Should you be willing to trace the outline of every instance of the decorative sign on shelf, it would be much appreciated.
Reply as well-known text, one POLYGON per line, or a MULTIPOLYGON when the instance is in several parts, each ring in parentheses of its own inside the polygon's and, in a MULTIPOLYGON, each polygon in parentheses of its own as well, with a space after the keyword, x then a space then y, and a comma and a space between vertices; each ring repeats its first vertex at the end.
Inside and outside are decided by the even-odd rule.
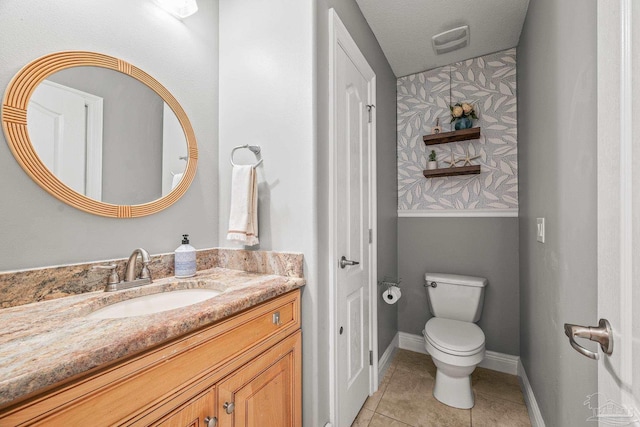
POLYGON ((440 118, 438 118, 437 117, 435 126, 431 128, 431 132, 433 135, 437 135, 441 133, 442 129, 442 128, 440 125, 440 118))

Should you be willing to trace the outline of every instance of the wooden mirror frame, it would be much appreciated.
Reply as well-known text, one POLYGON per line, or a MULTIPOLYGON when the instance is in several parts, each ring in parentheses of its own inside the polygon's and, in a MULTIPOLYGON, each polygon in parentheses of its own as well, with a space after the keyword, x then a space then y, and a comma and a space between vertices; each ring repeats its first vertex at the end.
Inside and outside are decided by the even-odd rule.
POLYGON ((19 71, 9 84, 3 99, 1 120, 7 142, 14 156, 20 165, 35 182, 52 195, 67 204, 83 211, 97 215, 115 218, 132 218, 154 214, 172 205, 187 191, 195 176, 198 154, 196 138, 188 117, 178 102, 167 89, 147 73, 120 59, 99 53, 80 51, 68 51, 50 54, 32 61, 19 71), (156 92, 173 111, 181 124, 187 144, 188 154, 187 164, 182 180, 169 194, 150 202, 136 205, 119 205, 102 202, 88 197, 73 190, 56 177, 44 164, 37 154, 31 142, 27 129, 27 106, 34 91, 41 82, 54 73, 65 69, 82 66, 95 66, 114 70, 128 75, 141 82, 156 92))

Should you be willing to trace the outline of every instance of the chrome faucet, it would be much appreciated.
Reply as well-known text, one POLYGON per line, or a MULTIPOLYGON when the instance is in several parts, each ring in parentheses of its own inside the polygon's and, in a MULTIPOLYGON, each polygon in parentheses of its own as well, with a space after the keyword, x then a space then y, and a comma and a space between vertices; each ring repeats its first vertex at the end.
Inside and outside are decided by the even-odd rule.
POLYGON ((116 270, 117 266, 115 264, 100 266, 94 266, 93 269, 107 269, 111 271, 105 291, 110 292, 140 286, 151 283, 152 281, 148 266, 150 259, 149 253, 144 248, 137 248, 131 254, 126 264, 124 280, 120 281, 116 270), (136 277, 136 263, 139 254, 142 259, 142 268, 139 277, 136 277))

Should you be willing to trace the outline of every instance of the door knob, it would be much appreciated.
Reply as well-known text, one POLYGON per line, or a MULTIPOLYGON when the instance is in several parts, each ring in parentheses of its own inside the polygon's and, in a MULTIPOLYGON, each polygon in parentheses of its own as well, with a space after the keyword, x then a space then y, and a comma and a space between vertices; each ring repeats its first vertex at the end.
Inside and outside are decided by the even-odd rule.
POLYGON ((204 420, 205 426, 208 427, 216 427, 217 425, 217 418, 215 417, 211 417, 207 416, 204 420))
POLYGON ((342 256, 339 262, 340 267, 343 269, 347 266, 359 265, 359 262, 351 260, 347 260, 345 256, 342 256))
POLYGON ((578 325, 568 324, 564 324, 565 333, 569 339, 572 347, 577 351, 585 356, 595 360, 599 360, 599 354, 586 349, 578 344, 574 339, 575 337, 586 338, 592 341, 598 342, 603 352, 608 355, 611 355, 613 350, 613 333, 609 322, 605 319, 600 319, 598 327, 587 327, 578 325))

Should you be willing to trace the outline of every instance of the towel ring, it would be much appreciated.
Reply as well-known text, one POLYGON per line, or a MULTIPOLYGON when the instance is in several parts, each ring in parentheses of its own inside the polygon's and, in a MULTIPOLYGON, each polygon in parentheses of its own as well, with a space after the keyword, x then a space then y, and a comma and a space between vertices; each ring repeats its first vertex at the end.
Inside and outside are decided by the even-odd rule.
MULTIPOLYGON (((246 144, 246 145, 237 146, 232 149, 230 157, 230 162, 232 166, 238 166, 233 160, 233 156, 235 152, 236 151, 240 149, 248 149, 256 155, 256 157, 260 154, 261 150, 260 146, 250 145, 246 144)), ((252 165, 254 169, 263 163, 263 159, 259 159, 256 164, 252 165)))

